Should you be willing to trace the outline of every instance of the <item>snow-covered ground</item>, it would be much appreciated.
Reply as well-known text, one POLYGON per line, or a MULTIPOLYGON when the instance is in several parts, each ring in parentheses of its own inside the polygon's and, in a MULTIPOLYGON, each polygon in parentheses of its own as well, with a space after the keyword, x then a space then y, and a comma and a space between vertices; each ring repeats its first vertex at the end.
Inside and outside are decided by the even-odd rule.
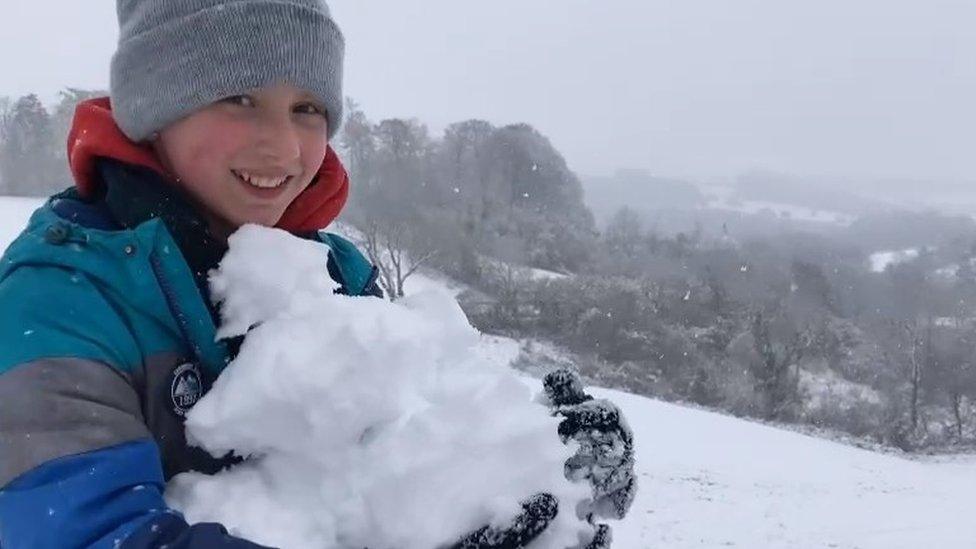
POLYGON ((744 200, 735 196, 735 188, 713 185, 698 185, 708 198, 705 209, 729 210, 745 214, 756 214, 767 211, 780 218, 802 221, 847 226, 854 222, 856 216, 834 211, 822 210, 790 204, 768 201, 744 200))
MULTIPOLYGON (((909 459, 898 455, 873 452, 727 416, 611 390, 592 389, 596 396, 610 399, 621 407, 634 430, 640 486, 633 508, 626 520, 614 524, 615 549, 750 548, 810 548, 867 549, 970 548, 976 546, 976 522, 970 522, 971 506, 976 500, 976 457, 909 459)), ((0 249, 19 231, 37 201, 0 198, 0 249)), ((483 337, 476 350, 483 358, 508 363, 518 354, 518 343, 500 338, 483 337)), ((436 281, 425 279, 423 286, 436 285, 436 281)), ((537 385, 536 381, 525 377, 526 384, 537 385)))
MULTIPOLYGON (((569 275, 562 273, 536 268, 523 266, 514 267, 516 276, 524 277, 530 280, 540 281, 545 280, 560 280, 569 278, 569 275)), ((480 259, 484 265, 497 270, 502 270, 510 266, 499 260, 482 255, 480 259)))
POLYGON ((724 209, 749 214, 756 214, 768 211, 780 218, 802 221, 842 225, 849 225, 855 220, 854 216, 837 212, 813 209, 789 204, 766 201, 744 200, 728 203, 713 203, 708 206, 713 209, 724 209))
POLYGON ((874 549, 967 548, 976 547, 976 523, 970 521, 971 507, 976 500, 976 457, 917 460, 877 453, 708 412, 673 405, 615 391, 594 391, 597 395, 613 400, 622 408, 634 429, 641 486, 631 514, 614 529, 621 548, 813 548, 874 549))
POLYGON ((888 251, 881 251, 874 253, 869 256, 869 261, 872 272, 881 273, 885 271, 889 265, 893 265, 915 259, 919 256, 920 251, 916 248, 911 249, 888 251))

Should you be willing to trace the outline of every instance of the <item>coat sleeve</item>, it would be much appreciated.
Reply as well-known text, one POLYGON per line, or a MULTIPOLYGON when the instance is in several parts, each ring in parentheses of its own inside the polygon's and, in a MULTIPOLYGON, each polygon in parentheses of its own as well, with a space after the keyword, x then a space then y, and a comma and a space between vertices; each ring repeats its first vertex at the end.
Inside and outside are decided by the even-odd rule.
POLYGON ((179 514, 167 508, 163 496, 165 486, 159 450, 144 421, 140 400, 126 365, 139 364, 138 347, 124 322, 90 279, 55 267, 26 267, 15 270, 0 282, 0 547, 6 549, 123 548, 155 548, 167 544, 171 548, 193 549, 206 547, 257 548, 255 544, 230 536, 217 524, 188 525, 179 514))
POLYGON ((352 242, 338 235, 322 231, 314 234, 314 238, 327 245, 330 249, 327 266, 330 277, 341 286, 339 293, 355 296, 368 296, 384 298, 384 294, 378 283, 379 270, 369 260, 352 242))

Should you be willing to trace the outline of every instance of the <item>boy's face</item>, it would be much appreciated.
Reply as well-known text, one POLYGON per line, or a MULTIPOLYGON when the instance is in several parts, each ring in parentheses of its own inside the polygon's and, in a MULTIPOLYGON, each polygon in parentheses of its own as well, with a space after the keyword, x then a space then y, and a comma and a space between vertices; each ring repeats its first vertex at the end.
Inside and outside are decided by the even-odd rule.
POLYGON ((202 207, 216 235, 224 238, 246 222, 274 227, 290 204, 312 181, 324 160, 328 145, 326 113, 323 106, 309 93, 289 85, 283 84, 251 91, 244 95, 227 98, 203 108, 165 128, 152 144, 161 161, 178 179, 178 184, 202 207))

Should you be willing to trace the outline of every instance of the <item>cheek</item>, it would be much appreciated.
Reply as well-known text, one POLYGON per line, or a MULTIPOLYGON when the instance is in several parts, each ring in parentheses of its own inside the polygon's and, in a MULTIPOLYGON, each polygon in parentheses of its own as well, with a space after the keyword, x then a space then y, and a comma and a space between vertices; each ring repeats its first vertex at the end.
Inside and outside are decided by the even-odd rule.
POLYGON ((244 147, 243 138, 249 130, 247 124, 208 113, 204 113, 188 119, 183 127, 179 128, 180 140, 179 148, 181 149, 183 159, 200 167, 229 159, 235 152, 244 147))
POLYGON ((328 137, 323 133, 313 133, 302 138, 302 145, 301 143, 302 155, 303 171, 307 174, 313 175, 318 172, 326 155, 328 144, 328 137))
POLYGON ((231 162, 242 150, 246 150, 247 146, 246 139, 247 129, 245 124, 223 124, 218 127, 214 126, 208 127, 208 131, 197 133, 198 140, 194 152, 195 158, 212 169, 225 169, 229 167, 231 162))

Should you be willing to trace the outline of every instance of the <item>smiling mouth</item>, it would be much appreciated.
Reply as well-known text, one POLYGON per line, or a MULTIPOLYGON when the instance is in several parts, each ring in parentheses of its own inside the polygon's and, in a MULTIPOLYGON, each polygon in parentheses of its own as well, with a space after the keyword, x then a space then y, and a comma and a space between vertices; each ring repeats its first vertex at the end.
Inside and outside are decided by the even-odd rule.
POLYGON ((231 172, 241 181, 256 188, 265 189, 274 189, 280 187, 289 181, 293 177, 289 176, 269 177, 259 176, 242 171, 232 169, 231 172))

